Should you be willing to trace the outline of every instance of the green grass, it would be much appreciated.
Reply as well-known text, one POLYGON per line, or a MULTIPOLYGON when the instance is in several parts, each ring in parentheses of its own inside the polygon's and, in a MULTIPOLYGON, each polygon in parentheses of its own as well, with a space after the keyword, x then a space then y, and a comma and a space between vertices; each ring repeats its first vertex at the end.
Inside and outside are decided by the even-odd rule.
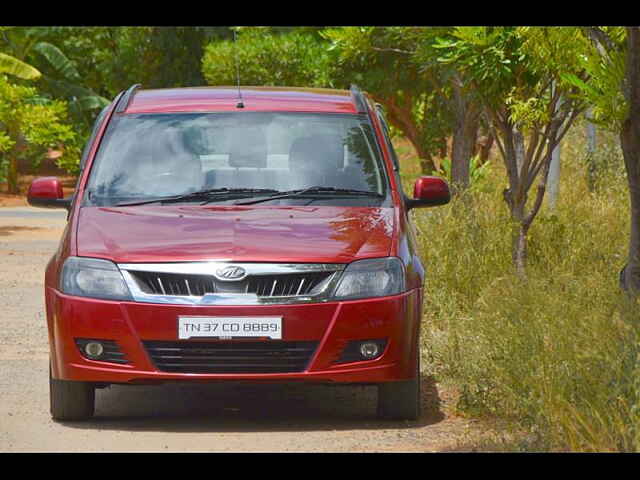
MULTIPOLYGON (((439 381, 454 385, 461 392, 457 408, 462 414, 505 419, 532 441, 507 444, 518 445, 516 449, 585 451, 640 451, 640 311, 638 303, 626 299, 618 289, 618 273, 625 261, 629 227, 628 191, 619 154, 609 162, 594 193, 588 190, 579 129, 564 145, 559 204, 552 213, 546 203, 530 230, 527 280, 519 279, 511 265, 509 216, 501 194, 507 180, 499 158, 493 159, 489 175, 464 199, 455 197, 449 206, 416 210, 413 214, 426 271, 422 348, 425 366, 439 381)), ((405 141, 399 147, 406 192, 419 173, 405 141)), ((605 150, 616 140, 610 139, 599 148, 605 150)))

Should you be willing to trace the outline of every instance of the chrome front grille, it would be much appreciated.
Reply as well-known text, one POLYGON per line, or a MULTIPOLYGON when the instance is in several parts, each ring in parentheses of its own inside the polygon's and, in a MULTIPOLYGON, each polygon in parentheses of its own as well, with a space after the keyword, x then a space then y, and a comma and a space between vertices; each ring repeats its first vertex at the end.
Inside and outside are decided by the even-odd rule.
POLYGON ((214 293, 216 290, 214 278, 204 275, 192 275, 151 272, 130 272, 142 291, 148 294, 157 295, 203 296, 207 293, 214 293))
POLYGON ((255 276, 250 278, 247 283, 248 293, 254 293, 260 297, 277 297, 307 295, 312 294, 315 288, 335 274, 332 272, 310 272, 308 273, 296 274, 272 276, 267 275, 263 276, 255 276))
POLYGON ((156 303, 245 305, 250 304, 270 304, 326 301, 338 281, 345 264, 276 264, 254 263, 202 262, 187 262, 183 263, 137 264, 118 264, 135 301, 156 303))
POLYGON ((259 275, 251 276, 239 282, 220 281, 213 276, 166 273, 160 272, 144 272, 130 271, 131 274, 143 292, 154 295, 199 296, 218 293, 255 294, 260 297, 273 297, 307 295, 311 294, 315 288, 335 273, 332 272, 313 272, 297 274, 265 275, 259 275))

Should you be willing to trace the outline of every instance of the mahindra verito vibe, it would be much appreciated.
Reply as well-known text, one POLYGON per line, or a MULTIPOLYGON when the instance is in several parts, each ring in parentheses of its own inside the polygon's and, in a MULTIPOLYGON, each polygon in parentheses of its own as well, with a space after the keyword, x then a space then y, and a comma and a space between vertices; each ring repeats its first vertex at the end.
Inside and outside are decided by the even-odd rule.
POLYGON ((346 90, 256 87, 208 87, 173 89, 141 89, 136 85, 121 93, 100 113, 81 159, 80 172, 74 195, 64 199, 60 181, 53 176, 34 179, 27 198, 32 206, 68 209, 68 221, 58 248, 45 269, 45 297, 50 353, 50 409, 54 420, 83 420, 94 415, 95 389, 115 384, 159 384, 167 382, 294 382, 377 385, 380 418, 415 419, 420 415, 420 331, 424 273, 408 211, 447 203, 451 197, 446 181, 436 177, 418 177, 411 199, 402 192, 399 168, 382 108, 356 87, 346 90))

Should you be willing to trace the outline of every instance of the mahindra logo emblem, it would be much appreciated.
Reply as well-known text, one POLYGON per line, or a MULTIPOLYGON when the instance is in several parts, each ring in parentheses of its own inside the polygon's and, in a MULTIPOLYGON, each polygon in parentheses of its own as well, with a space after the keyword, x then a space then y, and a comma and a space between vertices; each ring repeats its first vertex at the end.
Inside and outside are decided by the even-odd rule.
POLYGON ((228 266, 218 269, 215 273, 216 278, 220 280, 235 280, 233 281, 241 280, 246 277, 247 274, 244 268, 237 266, 228 266))

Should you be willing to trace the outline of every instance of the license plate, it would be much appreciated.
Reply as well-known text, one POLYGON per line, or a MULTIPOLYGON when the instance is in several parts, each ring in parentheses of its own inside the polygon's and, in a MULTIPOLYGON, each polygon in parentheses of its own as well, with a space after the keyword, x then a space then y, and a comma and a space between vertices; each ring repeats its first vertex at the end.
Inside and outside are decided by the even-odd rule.
POLYGON ((178 319, 178 339, 185 339, 197 337, 222 338, 243 337, 268 337, 272 339, 282 339, 282 317, 214 317, 180 316, 178 319))

